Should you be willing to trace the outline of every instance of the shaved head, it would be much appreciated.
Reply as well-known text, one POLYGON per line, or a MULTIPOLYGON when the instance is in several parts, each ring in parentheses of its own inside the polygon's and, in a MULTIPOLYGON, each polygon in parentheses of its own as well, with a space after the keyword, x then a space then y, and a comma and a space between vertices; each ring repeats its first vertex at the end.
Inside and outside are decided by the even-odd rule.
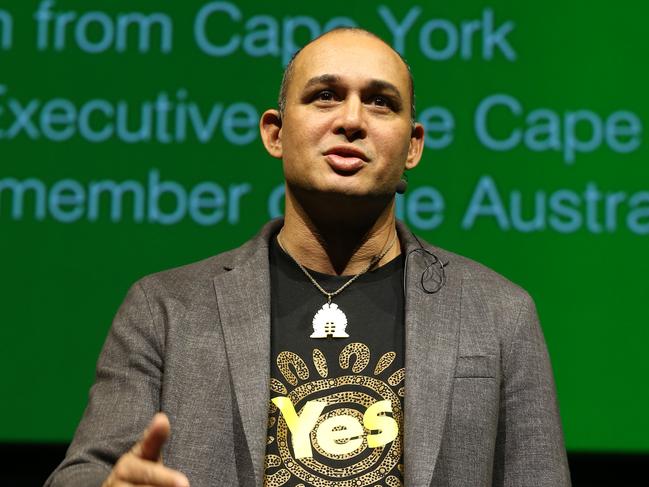
POLYGON ((284 71, 280 88, 278 100, 278 108, 282 118, 286 109, 286 103, 288 91, 293 77, 296 62, 305 49, 324 37, 341 33, 351 33, 368 36, 378 40, 388 47, 399 57, 407 71, 409 83, 409 90, 411 111, 411 119, 414 124, 416 116, 415 101, 414 82, 409 64, 402 56, 380 37, 373 33, 364 29, 355 27, 339 27, 324 33, 317 37, 301 48, 291 57, 284 71))

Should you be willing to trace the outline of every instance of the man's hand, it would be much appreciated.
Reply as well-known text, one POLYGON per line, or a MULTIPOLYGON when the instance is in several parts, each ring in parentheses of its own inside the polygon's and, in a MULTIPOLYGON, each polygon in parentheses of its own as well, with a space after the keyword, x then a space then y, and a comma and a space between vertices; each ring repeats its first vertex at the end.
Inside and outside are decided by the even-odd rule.
POLYGON ((140 441, 127 453, 120 457, 102 487, 130 487, 134 486, 161 487, 189 487, 189 482, 185 475, 177 471, 163 466, 161 458, 161 450, 170 433, 170 425, 167 416, 163 413, 159 413, 154 416, 140 441))

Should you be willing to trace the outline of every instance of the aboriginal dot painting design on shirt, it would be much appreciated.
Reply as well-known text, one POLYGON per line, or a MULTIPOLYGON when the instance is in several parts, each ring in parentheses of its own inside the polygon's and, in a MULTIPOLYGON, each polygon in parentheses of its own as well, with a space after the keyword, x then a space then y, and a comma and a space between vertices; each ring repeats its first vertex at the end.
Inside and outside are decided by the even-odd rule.
MULTIPOLYGON (((271 378, 264 480, 265 487, 340 487, 383 486, 394 487, 403 485, 403 404, 405 392, 402 273, 402 259, 397 259, 361 277, 334 299, 348 319, 347 338, 313 339, 313 318, 326 300, 276 244, 271 247, 271 378)), ((312 274, 325 289, 336 289, 350 277, 312 274)))

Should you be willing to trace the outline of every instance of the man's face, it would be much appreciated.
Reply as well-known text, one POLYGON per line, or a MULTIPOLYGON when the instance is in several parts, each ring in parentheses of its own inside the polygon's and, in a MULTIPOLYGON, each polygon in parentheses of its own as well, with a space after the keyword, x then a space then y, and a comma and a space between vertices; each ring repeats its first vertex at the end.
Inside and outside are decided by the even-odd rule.
POLYGON ((308 192, 335 193, 353 196, 392 196, 404 169, 416 165, 421 154, 421 136, 414 139, 411 118, 410 89, 407 68, 395 52, 379 40, 367 35, 351 32, 337 32, 326 36, 306 47, 295 60, 293 76, 288 87, 286 106, 279 137, 286 181, 293 188, 298 187, 308 192))

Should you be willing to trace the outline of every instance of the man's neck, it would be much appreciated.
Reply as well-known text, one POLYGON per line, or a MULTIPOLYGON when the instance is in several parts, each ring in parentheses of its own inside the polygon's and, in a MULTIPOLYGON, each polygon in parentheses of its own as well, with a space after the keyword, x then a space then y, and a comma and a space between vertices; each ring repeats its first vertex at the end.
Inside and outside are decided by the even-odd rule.
POLYGON ((401 251, 396 232, 394 206, 394 200, 365 213, 352 214, 352 212, 320 205, 327 209, 321 214, 317 211, 308 211, 287 193, 284 225, 280 233, 281 244, 294 259, 307 268, 326 274, 337 275, 351 275, 360 273, 396 239, 393 245, 375 265, 380 266, 390 261, 399 255, 401 251))

